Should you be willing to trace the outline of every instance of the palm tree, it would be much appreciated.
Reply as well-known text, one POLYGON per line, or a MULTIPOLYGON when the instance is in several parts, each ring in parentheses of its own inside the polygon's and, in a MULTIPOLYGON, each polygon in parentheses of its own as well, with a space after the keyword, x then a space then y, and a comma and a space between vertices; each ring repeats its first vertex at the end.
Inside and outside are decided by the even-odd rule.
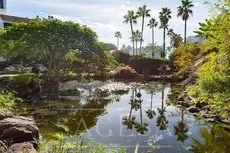
POLYGON ((158 23, 154 18, 151 18, 148 25, 150 28, 151 30, 152 28, 152 44, 154 50, 154 43, 155 45, 154 38, 154 28, 157 27, 158 23))
POLYGON ((183 41, 183 40, 180 34, 176 34, 173 30, 174 29, 168 29, 168 33, 167 34, 170 38, 170 47, 173 48, 178 48, 183 41))
MULTIPOLYGON (((129 23, 131 28, 131 33, 133 37, 133 31, 134 33, 133 28, 133 24, 136 24, 137 23, 137 19, 136 21, 137 17, 134 12, 133 10, 129 10, 127 14, 126 16, 125 14, 124 18, 123 16, 124 20, 123 22, 125 23, 129 23)), ((132 42, 133 44, 133 56, 135 54, 134 45, 134 41, 132 42)))
POLYGON ((143 38, 144 26, 144 22, 146 17, 151 17, 150 12, 151 10, 146 8, 148 7, 146 5, 142 5, 144 6, 138 8, 137 16, 140 17, 142 17, 142 26, 141 35, 140 50, 140 54, 141 54, 143 38))
POLYGON ((159 15, 160 20, 161 24, 160 22, 161 26, 160 24, 160 29, 163 29, 163 50, 162 57, 165 58, 166 53, 165 55, 166 49, 165 42, 166 34, 166 30, 168 27, 168 23, 170 18, 171 20, 171 10, 166 7, 161 9, 163 10, 160 12, 160 17, 159 15))
POLYGON ((116 39, 117 37, 117 49, 119 49, 119 40, 122 36, 120 31, 116 31, 115 34, 116 39))
POLYGON ((136 56, 137 54, 138 45, 137 47, 138 42, 140 42, 141 40, 141 34, 139 30, 137 30, 137 31, 132 34, 134 35, 130 38, 132 42, 133 40, 135 42, 136 50, 136 56))
POLYGON ((187 21, 189 17, 189 16, 193 14, 193 12, 191 8, 195 6, 191 3, 193 2, 189 0, 182 0, 181 3, 182 3, 181 6, 178 7, 177 10, 178 8, 178 12, 177 16, 180 17, 182 17, 182 20, 185 21, 184 37, 184 42, 186 45, 186 41, 187 25, 187 21))

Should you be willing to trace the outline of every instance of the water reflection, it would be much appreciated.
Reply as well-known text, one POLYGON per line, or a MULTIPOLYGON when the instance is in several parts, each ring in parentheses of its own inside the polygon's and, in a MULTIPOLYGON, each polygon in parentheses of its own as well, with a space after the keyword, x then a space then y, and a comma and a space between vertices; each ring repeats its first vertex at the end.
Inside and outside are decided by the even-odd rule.
POLYGON ((167 123, 168 125, 168 120, 167 120, 165 115, 166 111, 166 108, 164 106, 164 88, 162 88, 162 95, 161 108, 158 108, 159 117, 158 115, 157 120, 157 125, 156 125, 159 129, 160 130, 166 130, 168 128, 167 123))
POLYGON ((179 109, 181 110, 181 120, 175 125, 174 126, 174 133, 177 138, 177 142, 178 141, 184 142, 188 137, 188 133, 189 129, 185 121, 184 120, 184 115, 185 109, 183 108, 179 109))
MULTIPOLYGON (((140 146, 148 147, 154 145, 160 145, 160 151, 173 153, 188 152, 185 148, 191 145, 191 135, 194 136, 193 141, 193 145, 191 149, 194 152, 203 153, 206 148, 207 153, 211 151, 218 153, 224 153, 229 150, 229 134, 224 133, 221 129, 212 127, 212 130, 206 129, 208 130, 202 129, 201 137, 198 135, 201 128, 206 128, 206 125, 201 125, 190 115, 185 110, 174 105, 175 101, 166 105, 167 97, 171 92, 169 86, 163 84, 150 83, 146 84, 130 84, 123 88, 124 84, 120 85, 119 90, 110 90, 111 87, 103 89, 97 89, 87 88, 84 86, 79 89, 78 86, 73 85, 71 89, 65 90, 61 92, 61 99, 57 101, 45 101, 44 103, 37 105, 32 105, 20 104, 27 107, 24 112, 21 108, 23 106, 19 106, 18 113, 22 115, 33 116, 38 124, 41 133, 44 138, 48 138, 49 133, 61 132, 65 132, 71 135, 77 136, 79 133, 84 132, 90 133, 100 143, 114 143, 126 146, 128 147, 140 144, 140 146), (111 135, 104 137, 100 135, 107 133, 111 130, 111 135), (73 95, 75 98, 68 97, 73 95), (204 141, 200 138, 204 137, 204 141), (67 97, 70 99, 65 99, 67 97)), ((143 148, 143 152, 147 152, 143 148)))

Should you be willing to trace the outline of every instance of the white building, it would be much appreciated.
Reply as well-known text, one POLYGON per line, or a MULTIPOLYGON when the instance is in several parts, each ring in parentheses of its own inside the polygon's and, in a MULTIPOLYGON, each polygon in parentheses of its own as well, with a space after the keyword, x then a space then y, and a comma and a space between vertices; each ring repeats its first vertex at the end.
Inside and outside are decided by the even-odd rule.
POLYGON ((6 14, 6 0, 0 0, 0 14, 6 14))
POLYGON ((187 38, 187 42, 192 43, 198 43, 198 44, 203 42, 204 40, 205 39, 194 36, 188 36, 187 38))

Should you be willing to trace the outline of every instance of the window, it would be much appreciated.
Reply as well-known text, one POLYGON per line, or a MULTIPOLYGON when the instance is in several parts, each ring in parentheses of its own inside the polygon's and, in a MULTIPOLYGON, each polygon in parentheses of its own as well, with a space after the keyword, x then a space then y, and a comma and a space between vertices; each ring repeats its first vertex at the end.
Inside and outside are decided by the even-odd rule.
POLYGON ((0 0, 0 9, 4 9, 4 2, 3 1, 5 0, 0 0))
POLYGON ((8 23, 4 22, 4 28, 6 28, 13 25, 11 24, 13 23, 8 23))

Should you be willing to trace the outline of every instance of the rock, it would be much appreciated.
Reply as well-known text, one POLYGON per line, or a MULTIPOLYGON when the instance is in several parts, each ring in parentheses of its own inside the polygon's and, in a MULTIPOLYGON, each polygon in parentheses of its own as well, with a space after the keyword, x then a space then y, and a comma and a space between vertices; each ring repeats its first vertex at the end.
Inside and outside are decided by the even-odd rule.
POLYGON ((192 106, 187 109, 187 110, 192 113, 198 113, 200 111, 199 108, 197 108, 193 106, 192 106))
POLYGON ((38 152, 34 149, 33 144, 32 144, 28 142, 23 142, 25 143, 17 143, 10 146, 10 148, 9 148, 7 153, 36 153, 38 152))
POLYGON ((202 117, 206 119, 210 118, 210 116, 208 114, 204 113, 202 113, 202 117))
POLYGON ((230 120, 226 120, 228 119, 220 121, 225 124, 230 125, 230 120))
POLYGON ((13 117, 15 116, 8 110, 6 109, 0 109, 0 120, 2 120, 6 118, 13 117))
POLYGON ((204 102, 197 102, 196 105, 196 107, 200 108, 204 108, 203 107, 208 105, 208 103, 204 102))
POLYGON ((12 143, 19 143, 24 142, 37 141, 39 138, 39 132, 38 128, 35 123, 33 119, 31 119, 23 117, 15 117, 13 118, 6 118, 0 121, 0 140, 4 140, 9 141, 12 143))
POLYGON ((205 120, 207 121, 205 122, 211 122, 211 123, 215 122, 215 119, 209 118, 205 120))
POLYGON ((5 144, 1 141, 0 142, 0 153, 6 153, 7 152, 7 148, 5 144))
POLYGON ((202 109, 206 111, 210 111, 211 109, 210 110, 210 105, 207 105, 202 108, 202 109))
POLYGON ((179 96, 177 100, 180 101, 184 101, 184 97, 183 96, 179 96))
POLYGON ((180 105, 184 107, 188 107, 187 108, 191 106, 191 104, 185 101, 178 101, 178 105, 180 105))

